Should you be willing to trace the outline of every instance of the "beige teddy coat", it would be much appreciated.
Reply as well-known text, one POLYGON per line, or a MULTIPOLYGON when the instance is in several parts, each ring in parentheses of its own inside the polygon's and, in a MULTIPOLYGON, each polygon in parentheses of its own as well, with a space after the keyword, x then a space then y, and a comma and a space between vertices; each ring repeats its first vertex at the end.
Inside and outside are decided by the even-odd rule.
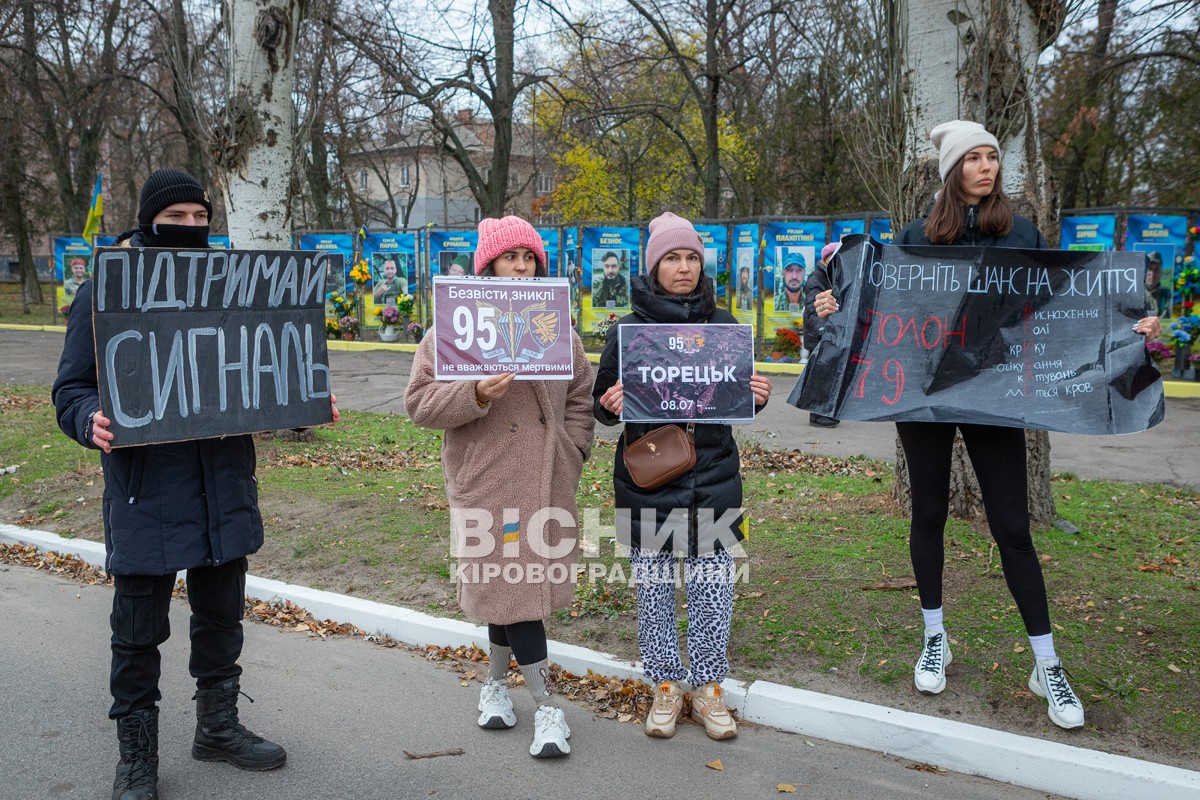
POLYGON ((447 499, 451 510, 454 554, 462 543, 490 553, 457 555, 455 573, 458 600, 466 615, 484 623, 501 624, 548 619, 553 610, 571 606, 580 539, 576 494, 583 463, 590 454, 593 438, 592 371, 579 336, 572 330, 574 377, 570 381, 514 380, 505 396, 481 408, 475 399, 475 380, 437 381, 434 377, 434 335, 426 335, 418 347, 404 401, 411 420, 419 426, 443 430, 442 462, 447 499), (563 509, 576 527, 564 527, 551 519, 536 542, 528 524, 538 510, 550 508, 563 509), (466 528, 482 525, 481 511, 491 515, 494 549, 482 545, 475 529, 469 537, 466 528), (489 566, 500 574, 484 578, 489 566), (464 512, 476 517, 469 522, 462 520, 464 512))

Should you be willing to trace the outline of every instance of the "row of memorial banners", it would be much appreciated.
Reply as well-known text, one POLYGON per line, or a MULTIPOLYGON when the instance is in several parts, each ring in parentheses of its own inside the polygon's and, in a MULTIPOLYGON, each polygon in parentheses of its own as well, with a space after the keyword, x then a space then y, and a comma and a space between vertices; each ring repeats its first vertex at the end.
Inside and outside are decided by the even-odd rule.
MULTIPOLYGON (((704 271, 716 282, 719 303, 728 305, 739 322, 753 326, 757 338, 770 337, 776 328, 797 326, 802 318, 802 288, 826 243, 864 232, 883 244, 892 242, 891 222, 885 218, 695 224, 705 245, 704 271)), ((417 231, 349 233, 300 233, 295 238, 295 248, 342 254, 345 268, 344 291, 355 290, 348 273, 357 259, 366 259, 370 278, 362 288, 364 325, 378 328, 377 308, 395 303, 403 294, 414 297, 414 317, 427 325, 430 319, 431 276, 472 275, 478 231, 428 228, 417 231)), ((647 231, 635 223, 539 229, 548 258, 550 275, 569 278, 573 316, 580 332, 592 332, 597 324, 630 311, 630 279, 646 270, 642 262, 647 231)), ((1124 216, 1123 250, 1157 253, 1162 263, 1160 314, 1169 315, 1173 304, 1173 277, 1184 261, 1189 219, 1184 215, 1129 215, 1124 216)), ((93 247, 81 237, 54 238, 58 308, 66 310, 80 282, 91 275, 93 247)), ((1065 217, 1062 222, 1061 248, 1067 250, 1113 250, 1118 243, 1116 214, 1065 217)), ((209 238, 213 247, 229 249, 229 236, 214 235, 209 238)), ((96 247, 112 245, 115 237, 97 236, 96 247)))

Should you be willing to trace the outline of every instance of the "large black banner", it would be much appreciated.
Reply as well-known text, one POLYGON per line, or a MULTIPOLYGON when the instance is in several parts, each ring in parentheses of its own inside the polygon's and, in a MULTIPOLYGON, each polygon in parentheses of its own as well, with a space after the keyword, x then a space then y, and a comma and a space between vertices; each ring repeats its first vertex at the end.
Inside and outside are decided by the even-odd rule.
POLYGON ((930 421, 978 423, 1089 434, 1132 433, 1154 426, 1164 418, 1164 397, 1160 376, 1146 352, 1144 338, 1131 329, 1145 315, 1144 254, 964 247, 908 247, 883 245, 865 236, 847 237, 835 263, 833 279, 840 309, 825 320, 821 341, 788 402, 801 408, 841 419, 865 421, 930 421))
POLYGON ((341 256, 313 251, 246 251, 101 248, 95 254, 93 317, 101 408, 110 420, 114 447, 318 425, 332 420, 324 313, 327 274, 341 275, 341 256))

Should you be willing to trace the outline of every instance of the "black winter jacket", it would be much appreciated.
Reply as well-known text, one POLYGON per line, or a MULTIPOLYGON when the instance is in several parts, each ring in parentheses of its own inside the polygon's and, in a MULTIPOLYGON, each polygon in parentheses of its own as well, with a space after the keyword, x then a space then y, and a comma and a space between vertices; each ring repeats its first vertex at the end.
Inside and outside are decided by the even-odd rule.
MULTIPOLYGON (((1025 217, 1014 215, 1012 228, 1007 235, 1000 237, 980 234, 977 224, 979 210, 977 204, 964 207, 966 226, 962 237, 952 246, 971 246, 1034 249, 1048 249, 1048 245, 1035 225, 1025 217)), ((927 215, 908 223, 894 241, 894 245, 914 245, 937 246, 927 238, 923 231, 927 215)))
MULTIPOLYGON (((662 424, 628 423, 618 444, 614 467, 614 493, 618 513, 617 540, 632 547, 642 547, 643 538, 647 539, 647 548, 653 548, 652 535, 661 535, 672 509, 686 510, 688 539, 687 555, 702 555, 744 538, 739 454, 730 426, 723 424, 697 424, 694 433, 696 464, 690 472, 659 488, 647 491, 633 483, 623 459, 625 437, 632 441, 662 424), (701 542, 698 523, 710 512, 712 521, 723 521, 718 538, 711 535, 703 537, 705 543, 715 540, 710 546, 701 542), (655 530, 643 537, 641 509, 656 509, 655 530), (624 509, 629 516, 628 531, 620 518, 624 509)), ((601 405, 598 399, 619 379, 618 328, 624 324, 685 323, 737 324, 737 320, 726 310, 698 302, 698 295, 682 297, 655 294, 649 288, 647 275, 632 278, 632 313, 624 316, 610 329, 600 361, 593 393, 595 418, 607 426, 617 425, 620 420, 601 405)), ((661 552, 670 549, 672 542, 667 538, 661 545, 661 552)))
MULTIPOLYGON (((264 540, 263 526, 258 506, 254 445, 250 435, 118 448, 100 456, 105 480, 103 503, 107 572, 122 575, 168 575, 187 568, 219 565, 258 551, 264 540)), ((90 417, 102 407, 98 391, 92 316, 92 282, 82 283, 69 312, 65 343, 52 393, 58 424, 65 434, 86 447, 96 449, 90 438, 90 417)))

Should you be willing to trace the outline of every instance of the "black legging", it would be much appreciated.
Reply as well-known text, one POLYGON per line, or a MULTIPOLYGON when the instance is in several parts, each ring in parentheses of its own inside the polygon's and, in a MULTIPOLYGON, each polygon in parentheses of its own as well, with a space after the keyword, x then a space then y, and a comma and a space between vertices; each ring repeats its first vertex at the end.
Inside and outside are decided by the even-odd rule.
POLYGON ((547 639, 543 620, 516 622, 506 625, 488 624, 489 642, 504 647, 510 647, 519 665, 527 666, 547 659, 547 639))
POLYGON ((912 516, 910 532, 910 554, 922 607, 929 610, 942 607, 942 579, 944 563, 944 528, 948 512, 952 446, 956 427, 960 429, 980 487, 989 527, 999 549, 1004 576, 1030 637, 1050 633, 1049 610, 1041 567, 1030 535, 1024 430, 1015 428, 969 424, 896 422, 908 466, 912 490, 912 516))

